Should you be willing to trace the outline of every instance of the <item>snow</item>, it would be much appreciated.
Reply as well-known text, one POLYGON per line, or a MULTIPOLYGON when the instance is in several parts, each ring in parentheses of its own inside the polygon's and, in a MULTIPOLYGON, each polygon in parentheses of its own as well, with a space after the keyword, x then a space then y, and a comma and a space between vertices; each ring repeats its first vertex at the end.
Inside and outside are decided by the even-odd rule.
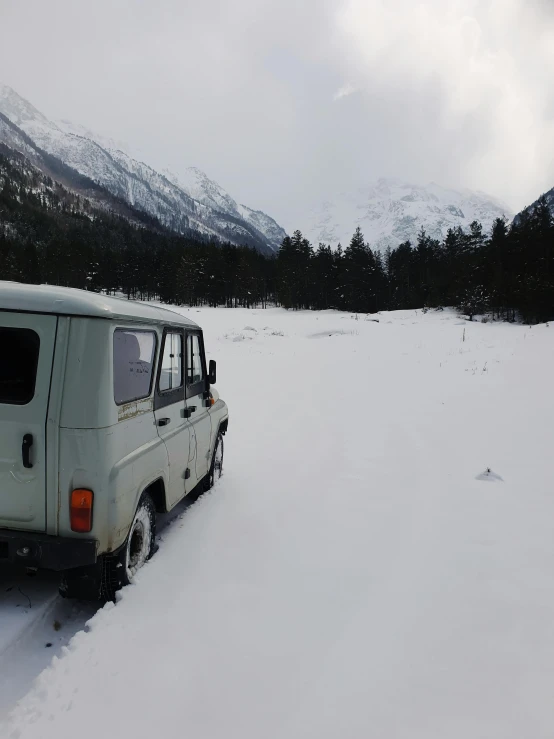
MULTIPOLYGON (((56 657, 1 725, 0 736, 15 739, 96 739, 100 736, 310 739, 362 738, 391 739, 550 739, 554 734, 554 558, 551 429, 554 406, 551 381, 554 345, 551 327, 462 322, 453 312, 408 311, 356 317, 331 311, 316 313, 269 310, 178 309, 204 326, 210 357, 218 360, 218 390, 230 406, 230 426, 225 441, 225 474, 219 484, 165 529, 159 551, 115 605, 102 608, 56 657)), ((32 669, 3 652, 3 669, 22 687, 19 671, 30 681, 32 669)))
POLYGON ((86 127, 68 120, 62 119, 54 122, 56 127, 69 134, 89 139, 97 143, 108 152, 122 152, 128 157, 138 161, 143 156, 141 152, 130 147, 126 142, 102 135, 95 132, 86 127))
POLYGON ((271 247, 275 250, 280 246, 283 240, 287 235, 283 228, 272 218, 261 211, 252 209, 244 205, 238 205, 239 216, 246 221, 266 237, 271 247))
POLYGON ((182 171, 178 177, 174 175, 169 178, 175 182, 193 198, 199 202, 218 211, 240 217, 236 201, 217 183, 209 179, 204 172, 195 167, 189 167, 182 171))
POLYGON ((442 187, 434 183, 424 186, 405 183, 396 179, 382 178, 370 186, 342 193, 312 208, 300 228, 315 247, 321 242, 335 246, 340 242, 343 247, 347 246, 356 227, 360 226, 371 248, 384 250, 388 247, 394 248, 408 240, 415 244, 422 226, 432 238, 443 239, 449 228, 461 227, 466 230, 474 220, 481 222, 485 233, 489 233, 496 218, 512 216, 508 207, 491 197, 480 192, 458 191, 442 187))
POLYGON ((33 678, 49 665, 53 655, 61 655, 61 650, 77 632, 84 628, 87 621, 97 609, 94 604, 65 601, 57 595, 58 578, 55 573, 43 572, 31 577, 23 571, 3 565, 0 569, 0 664, 5 668, 8 664, 12 669, 0 669, 0 717, 5 716, 15 703, 31 688, 33 678))

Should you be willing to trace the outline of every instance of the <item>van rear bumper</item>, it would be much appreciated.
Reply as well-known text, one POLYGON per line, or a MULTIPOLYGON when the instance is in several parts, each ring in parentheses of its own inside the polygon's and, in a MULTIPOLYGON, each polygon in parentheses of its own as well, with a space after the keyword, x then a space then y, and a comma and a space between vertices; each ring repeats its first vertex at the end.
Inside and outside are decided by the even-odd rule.
POLYGON ((97 560, 97 544, 96 540, 50 536, 45 534, 40 534, 4 529, 0 529, 0 562, 11 562, 27 566, 59 571, 95 564, 97 560))

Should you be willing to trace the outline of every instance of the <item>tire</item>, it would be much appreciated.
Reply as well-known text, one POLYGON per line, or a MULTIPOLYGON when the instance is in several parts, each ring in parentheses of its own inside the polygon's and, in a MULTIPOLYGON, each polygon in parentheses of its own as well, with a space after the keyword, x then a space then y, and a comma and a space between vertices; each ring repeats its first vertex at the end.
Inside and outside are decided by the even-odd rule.
POLYGON ((156 509, 150 496, 145 492, 140 501, 129 534, 123 546, 114 554, 103 555, 95 566, 66 571, 63 575, 59 593, 64 597, 91 600, 111 601, 115 600, 115 593, 123 587, 131 583, 139 569, 148 561, 155 552, 156 520, 156 509))
POLYGON ((210 490, 221 477, 223 473, 224 444, 223 435, 219 431, 216 441, 209 472, 208 475, 206 490, 210 490))
POLYGON ((155 541, 156 533, 156 508, 149 494, 145 493, 140 500, 128 537, 124 545, 116 555, 104 555, 102 573, 101 596, 103 600, 114 600, 116 592, 123 587, 132 583, 137 572, 154 554, 156 547, 155 541))

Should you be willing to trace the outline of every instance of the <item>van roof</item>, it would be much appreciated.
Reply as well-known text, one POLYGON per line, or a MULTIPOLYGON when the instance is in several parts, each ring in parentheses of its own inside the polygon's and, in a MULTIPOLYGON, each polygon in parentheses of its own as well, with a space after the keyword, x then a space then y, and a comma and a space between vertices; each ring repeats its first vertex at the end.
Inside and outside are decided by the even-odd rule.
POLYGON ((138 322, 172 324, 198 327, 194 322, 174 311, 145 303, 72 288, 46 285, 34 285, 5 281, 0 281, 0 311, 26 312, 89 317, 138 322))

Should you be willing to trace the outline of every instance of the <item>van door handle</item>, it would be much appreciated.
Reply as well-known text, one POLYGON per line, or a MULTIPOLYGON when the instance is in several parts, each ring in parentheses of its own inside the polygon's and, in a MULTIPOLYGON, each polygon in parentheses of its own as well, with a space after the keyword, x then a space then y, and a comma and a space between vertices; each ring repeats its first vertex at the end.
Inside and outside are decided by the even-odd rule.
POLYGON ((183 410, 182 413, 182 417, 189 419, 193 413, 197 410, 196 406, 189 406, 183 410))
POLYGON ((33 438, 32 434, 26 434, 23 436, 22 447, 22 452, 23 466, 28 469, 32 468, 34 466, 30 460, 30 452, 33 445, 33 438))
POLYGON ((158 421, 158 425, 161 426, 165 426, 169 424, 171 420, 170 418, 160 418, 158 421))

